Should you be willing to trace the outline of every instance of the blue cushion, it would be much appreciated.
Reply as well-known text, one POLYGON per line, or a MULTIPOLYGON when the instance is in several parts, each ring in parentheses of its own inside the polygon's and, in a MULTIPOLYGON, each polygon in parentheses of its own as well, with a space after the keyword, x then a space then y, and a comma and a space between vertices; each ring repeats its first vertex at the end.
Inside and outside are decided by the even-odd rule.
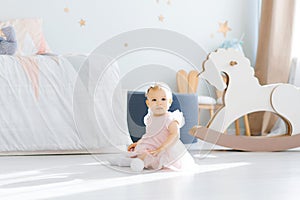
MULTIPOLYGON (((185 144, 193 143, 197 141, 194 137, 189 134, 189 130, 194 126, 197 125, 198 119, 198 96, 194 94, 173 94, 173 102, 169 110, 171 111, 180 110, 183 114, 185 118, 185 124, 180 130, 180 137, 181 141, 185 144)), ((143 121, 144 117, 147 113, 148 109, 145 102, 146 100, 145 93, 143 92, 132 91, 128 91, 127 98, 128 99, 127 104, 127 120, 129 132, 132 140, 135 142, 139 140, 145 132, 145 126, 143 121)))

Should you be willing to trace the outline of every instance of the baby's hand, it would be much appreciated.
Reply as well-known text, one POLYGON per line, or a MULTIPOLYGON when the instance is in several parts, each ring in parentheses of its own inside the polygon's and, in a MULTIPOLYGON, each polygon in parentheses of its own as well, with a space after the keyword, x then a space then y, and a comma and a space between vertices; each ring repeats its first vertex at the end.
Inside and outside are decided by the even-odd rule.
POLYGON ((135 148, 137 144, 137 142, 134 143, 128 146, 128 149, 127 149, 129 152, 134 151, 135 148))
POLYGON ((158 148, 158 149, 150 151, 149 152, 151 155, 156 156, 165 149, 163 148, 158 148))

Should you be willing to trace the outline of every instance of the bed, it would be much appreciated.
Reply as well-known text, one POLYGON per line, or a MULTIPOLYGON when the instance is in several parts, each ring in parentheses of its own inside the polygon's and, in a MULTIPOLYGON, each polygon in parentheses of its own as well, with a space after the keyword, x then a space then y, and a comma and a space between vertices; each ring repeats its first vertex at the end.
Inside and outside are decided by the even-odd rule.
MULTIPOLYGON (((87 57, 81 56, 40 55, 26 56, 18 56, 0 55, 0 154, 7 154, 71 153, 82 153, 92 151, 101 153, 114 151, 125 148, 131 141, 129 135, 122 132, 116 127, 113 126, 113 116, 102 112, 104 105, 100 105, 104 98, 112 98, 111 94, 109 89, 114 89, 118 82, 118 70, 117 66, 111 69, 112 75, 108 81, 109 87, 107 91, 96 92, 95 99, 95 109, 99 127, 110 127, 106 136, 101 131, 83 133, 78 131, 76 122, 74 121, 73 96, 74 87, 80 66, 87 57)), ((123 112, 125 121, 126 115, 124 110, 119 109, 119 113, 123 112)), ((122 128, 126 130, 126 123, 122 128)), ((120 102, 119 108, 123 107, 120 102)))
POLYGON ((2 21, 0 19, 0 45, 1 49, 0 56, 0 155, 60 153, 107 153, 124 150, 131 141, 126 124, 126 105, 119 84, 119 69, 116 63, 108 70, 109 77, 104 78, 104 83, 98 87, 93 95, 93 112, 91 116, 95 118, 93 122, 87 121, 86 125, 89 129, 80 129, 83 120, 89 120, 86 110, 78 110, 78 103, 86 103, 90 81, 89 72, 79 75, 82 66, 92 61, 87 56, 75 54, 71 55, 58 55, 50 49, 43 32, 43 21, 39 18, 21 18, 2 21), (75 97, 74 92, 78 83, 83 83, 82 91, 77 92, 75 97), (107 106, 108 102, 114 102, 115 110, 111 113, 112 107, 107 106), (115 115, 117 115, 120 122, 116 127, 115 115))

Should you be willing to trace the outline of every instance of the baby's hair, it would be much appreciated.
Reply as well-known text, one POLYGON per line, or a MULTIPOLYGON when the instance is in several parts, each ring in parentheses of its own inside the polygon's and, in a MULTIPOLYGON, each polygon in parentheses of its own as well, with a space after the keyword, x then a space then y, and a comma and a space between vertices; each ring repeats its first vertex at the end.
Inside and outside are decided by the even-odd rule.
POLYGON ((151 90, 155 90, 162 89, 166 92, 167 98, 172 100, 172 92, 170 88, 167 84, 161 82, 157 82, 159 83, 156 83, 148 88, 145 94, 145 95, 148 99, 148 94, 150 91, 151 90))

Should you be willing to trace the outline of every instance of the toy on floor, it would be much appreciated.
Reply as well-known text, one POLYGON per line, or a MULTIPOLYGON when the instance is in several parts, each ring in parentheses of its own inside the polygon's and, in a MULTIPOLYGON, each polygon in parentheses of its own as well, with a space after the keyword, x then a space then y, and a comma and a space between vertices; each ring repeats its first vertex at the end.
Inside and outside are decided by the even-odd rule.
POLYGON ((16 52, 17 48, 17 44, 15 32, 13 27, 9 26, 1 29, 0 33, 2 33, 0 37, 0 55, 12 55, 16 52))
POLYGON ((294 86, 289 84, 272 84, 263 86, 259 84, 258 80, 254 75, 254 70, 250 65, 250 61, 239 52, 233 49, 218 49, 217 51, 210 54, 203 65, 203 70, 199 75, 219 90, 225 90, 223 97, 224 106, 218 110, 209 122, 207 128, 203 127, 195 127, 189 132, 199 138, 215 144, 221 145, 235 149, 251 151, 277 151, 296 147, 300 145, 300 140, 294 141, 297 133, 300 133, 300 90, 294 86), (232 122, 244 115, 259 111, 268 111, 278 114, 285 122, 287 126, 287 133, 283 133, 284 136, 279 137, 276 140, 277 144, 278 140, 287 143, 283 145, 274 145, 275 139, 271 137, 254 137, 222 135, 232 122), (226 76, 228 81, 224 82, 222 76, 226 76), (238 137, 247 137, 242 139, 238 137), (211 135, 209 132, 213 132, 211 135))

